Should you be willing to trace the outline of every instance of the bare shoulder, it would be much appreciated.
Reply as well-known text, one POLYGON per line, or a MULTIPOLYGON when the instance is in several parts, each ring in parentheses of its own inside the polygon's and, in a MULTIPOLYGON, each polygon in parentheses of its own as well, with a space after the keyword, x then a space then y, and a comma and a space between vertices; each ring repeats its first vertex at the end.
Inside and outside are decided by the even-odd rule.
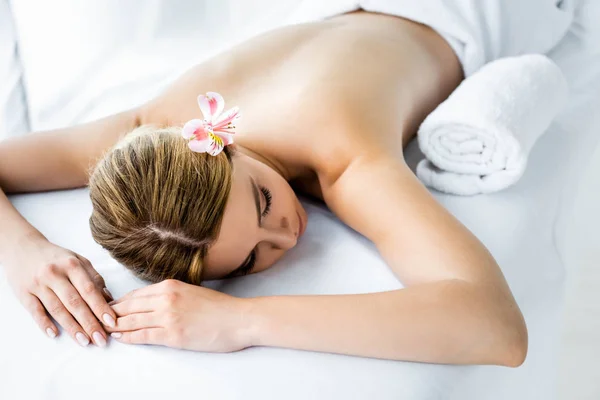
POLYGON ((436 200, 411 171, 402 158, 372 152, 363 154, 352 161, 338 177, 322 186, 324 200, 333 212, 345 223, 374 242, 382 255, 401 281, 406 285, 419 284, 441 279, 486 280, 494 276, 501 279, 501 273, 490 253, 477 238, 436 200))

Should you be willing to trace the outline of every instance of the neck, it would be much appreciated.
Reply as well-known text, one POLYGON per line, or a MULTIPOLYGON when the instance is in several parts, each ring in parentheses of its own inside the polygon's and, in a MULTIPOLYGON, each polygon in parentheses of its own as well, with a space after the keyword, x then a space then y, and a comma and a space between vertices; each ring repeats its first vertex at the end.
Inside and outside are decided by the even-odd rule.
POLYGON ((287 181, 290 181, 291 177, 290 171, 281 163, 276 160, 262 155, 246 147, 236 144, 237 151, 245 155, 265 164, 273 169, 287 181))

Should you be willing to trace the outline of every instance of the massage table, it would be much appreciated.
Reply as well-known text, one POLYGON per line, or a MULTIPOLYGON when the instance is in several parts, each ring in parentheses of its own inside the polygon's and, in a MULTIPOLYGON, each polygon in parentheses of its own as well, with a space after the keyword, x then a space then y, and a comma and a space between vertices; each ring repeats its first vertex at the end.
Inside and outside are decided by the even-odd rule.
MULTIPOLYGON (((566 227, 581 174, 597 144, 600 131, 600 31, 592 21, 600 21, 600 9, 589 0, 575 25, 550 55, 564 71, 572 90, 567 107, 534 146, 525 175, 516 185, 498 193, 468 197, 453 196, 430 190, 434 197, 480 239, 497 260, 526 319, 529 332, 529 351, 525 363, 517 369, 495 366, 460 366, 384 360, 278 348, 257 347, 226 354, 212 354, 159 347, 124 345, 111 339, 107 348, 80 347, 65 333, 52 341, 43 334, 12 293, 0 266, 0 399, 157 399, 161 398, 252 399, 554 399, 567 267, 563 261, 566 227)), ((12 86, 0 103, 4 116, 4 137, 92 120, 136 105, 154 95, 188 67, 253 34, 280 25, 300 0, 225 1, 149 0, 144 2, 56 0, 51 2, 0 0, 0 31, 19 52, 5 51, 0 80, 12 86)), ((403 288, 370 241, 340 222, 324 205, 301 198, 310 218, 305 236, 273 268, 260 273, 229 280, 206 282, 205 286, 241 297, 295 294, 341 294, 373 292, 403 288)), ((129 273, 93 241, 87 222, 92 208, 87 188, 8 196, 25 218, 53 242, 87 257, 102 276, 116 298, 147 284, 129 273)), ((407 160, 413 170, 422 156, 414 139, 405 151, 407 160)))

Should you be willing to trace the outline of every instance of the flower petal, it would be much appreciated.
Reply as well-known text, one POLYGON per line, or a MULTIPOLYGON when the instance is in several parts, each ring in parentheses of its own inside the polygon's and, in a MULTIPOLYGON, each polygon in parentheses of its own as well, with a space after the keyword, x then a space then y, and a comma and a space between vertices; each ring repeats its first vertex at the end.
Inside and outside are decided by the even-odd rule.
POLYGON ((224 145, 224 140, 220 137, 212 133, 209 133, 209 138, 208 140, 209 142, 206 148, 206 153, 207 151, 210 155, 214 156, 218 155, 223 149, 225 144, 224 145))
POLYGON ((204 119, 210 122, 214 122, 222 112, 224 108, 224 100, 222 96, 218 93, 214 92, 207 92, 207 95, 198 95, 198 103, 204 117, 204 119))
MULTIPOLYGON (((192 119, 186 123, 183 127, 182 132, 182 136, 186 139, 190 139, 197 135, 197 133, 200 133, 204 132, 205 121, 199 119, 192 119), (202 130, 199 132, 197 131, 202 130)), ((197 139, 202 140, 202 136, 197 139)))
POLYGON ((237 106, 228 110, 219 116, 216 122, 213 122, 214 129, 225 128, 232 124, 242 116, 237 106))
POLYGON ((209 98, 209 102, 211 106, 211 109, 213 116, 214 119, 218 118, 219 116, 223 111, 225 104, 224 97, 223 99, 222 95, 216 92, 207 92, 207 97, 209 98))
POLYGON ((220 131, 215 130, 214 133, 223 140, 224 147, 225 146, 226 146, 233 143, 234 142, 233 133, 232 131, 231 133, 219 130, 220 131))
POLYGON ((191 150, 195 152, 202 153, 207 152, 207 148, 210 143, 209 140, 191 140, 188 144, 188 146, 191 150))

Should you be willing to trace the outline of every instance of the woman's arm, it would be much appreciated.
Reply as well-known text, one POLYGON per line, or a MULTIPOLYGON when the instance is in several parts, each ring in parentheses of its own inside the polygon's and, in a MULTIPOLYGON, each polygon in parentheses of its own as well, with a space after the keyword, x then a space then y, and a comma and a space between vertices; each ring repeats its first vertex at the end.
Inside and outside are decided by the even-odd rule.
POLYGON ((30 313, 42 331, 53 338, 59 334, 57 327, 48 316, 52 316, 79 344, 86 345, 91 341, 101 346, 106 343, 105 333, 98 320, 113 325, 116 316, 105 300, 111 298, 105 291, 105 282, 88 260, 73 252, 50 243, 43 235, 23 218, 8 200, 5 193, 40 191, 81 187, 87 183, 88 169, 98 157, 121 137, 138 125, 139 118, 137 110, 131 110, 90 123, 69 128, 45 132, 40 132, 0 142, 0 226, 0 262, 4 268, 10 285, 21 303, 30 313))
POLYGON ((8 200, 5 193, 28 192, 74 188, 84 186, 87 182, 88 169, 101 154, 128 132, 139 125, 139 114, 137 110, 131 110, 96 121, 68 128, 35 133, 0 141, 0 218, 3 222, 0 226, 0 259, 11 248, 15 247, 16 242, 28 237, 37 239, 43 236, 21 216, 8 200))
POLYGON ((280 296, 255 298, 248 314, 254 322, 249 331, 251 345, 273 346, 397 360, 455 364, 489 364, 516 367, 524 362, 527 343, 525 329, 515 315, 518 311, 515 306, 510 306, 502 293, 489 293, 485 288, 460 280, 441 280, 390 292, 352 295, 304 296, 280 296))
MULTIPOLYGON (((140 124, 140 112, 136 108, 95 121, 66 128, 48 131, 37 132, 22 136, 0 141, 0 187, 6 193, 45 191, 81 187, 86 185, 89 169, 100 156, 120 139, 140 124)), ((5 217, 4 212, 0 216, 5 217)))
POLYGON ((375 156, 364 156, 357 159, 336 179, 324 184, 323 195, 329 207, 346 223, 373 241, 388 264, 405 286, 403 290, 363 295, 300 297, 270 297, 256 299, 254 311, 258 317, 256 336, 259 344, 308 349, 404 360, 461 364, 497 364, 517 367, 524 361, 527 350, 527 329, 521 313, 497 264, 489 252, 474 235, 440 205, 417 179, 405 163, 380 153, 375 156))
POLYGON ((377 154, 356 159, 339 177, 323 185, 324 198, 330 208, 346 223, 372 240, 406 288, 402 290, 371 294, 332 296, 280 296, 255 299, 251 319, 257 321, 254 336, 256 344, 335 352, 394 359, 445 363, 519 365, 524 361, 527 350, 527 331, 523 317, 497 264, 485 247, 457 220, 436 201, 417 179, 404 162, 377 154))

